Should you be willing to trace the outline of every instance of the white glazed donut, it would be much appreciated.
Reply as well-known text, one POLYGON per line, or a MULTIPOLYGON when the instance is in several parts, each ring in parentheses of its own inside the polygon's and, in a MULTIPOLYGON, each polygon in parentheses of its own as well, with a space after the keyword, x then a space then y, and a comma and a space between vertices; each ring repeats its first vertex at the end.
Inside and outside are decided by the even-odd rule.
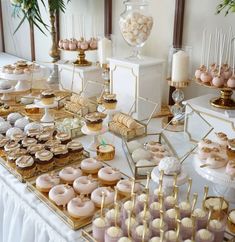
POLYGON ((54 175, 46 174, 44 174, 37 177, 36 182, 36 186, 39 191, 44 192, 49 192, 52 187, 59 184, 60 182, 60 178, 58 176, 54 175))
POLYGON ((82 176, 73 181, 73 187, 76 192, 80 194, 86 194, 84 195, 91 194, 98 186, 98 182, 91 177, 89 176, 82 176))
POLYGON ((56 205, 64 207, 71 199, 75 197, 75 193, 73 188, 72 187, 68 185, 60 184, 61 185, 57 185, 51 188, 49 192, 49 199, 53 201, 56 205))
POLYGON ((98 208, 99 207, 101 206, 102 198, 102 192, 103 192, 105 197, 104 201, 104 205, 106 206, 109 205, 114 202, 114 194, 115 196, 114 190, 108 187, 100 187, 96 189, 91 193, 91 199, 95 204, 98 208))
POLYGON ((93 214, 95 210, 95 206, 93 202, 89 199, 86 198, 82 199, 80 197, 76 197, 69 201, 68 205, 67 206, 68 213, 73 217, 76 218, 91 217, 93 214))
MULTIPOLYGON (((118 191, 124 194, 129 194, 131 193, 132 185, 132 181, 130 180, 125 179, 127 180, 121 180, 117 183, 116 188, 117 186, 118 191)), ((140 187, 139 183, 135 183, 134 190, 135 193, 140 191, 141 188, 140 187)))
POLYGON ((75 179, 81 176, 82 176, 82 171, 78 168, 68 167, 66 167, 59 172, 59 177, 65 182, 69 184, 72 184, 75 179))
POLYGON ((108 167, 101 168, 98 173, 98 177, 101 181, 102 183, 107 184, 111 184, 109 185, 115 184, 121 179, 121 175, 120 171, 117 170, 117 169, 110 167, 106 166, 108 167))
POLYGON ((83 172, 90 174, 94 174, 98 173, 99 169, 101 169, 103 165, 102 164, 101 162, 96 160, 97 159, 92 158, 89 158, 82 160, 81 164, 81 168, 83 172))

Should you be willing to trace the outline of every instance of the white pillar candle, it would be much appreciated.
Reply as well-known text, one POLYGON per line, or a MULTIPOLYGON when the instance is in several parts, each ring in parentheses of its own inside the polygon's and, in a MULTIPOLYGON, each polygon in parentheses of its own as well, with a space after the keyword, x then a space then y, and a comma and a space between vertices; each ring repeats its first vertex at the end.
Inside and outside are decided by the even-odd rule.
POLYGON ((104 38, 98 41, 98 52, 99 60, 100 64, 108 64, 108 57, 109 59, 112 55, 112 41, 106 38, 104 38))
POLYGON ((181 50, 179 51, 173 55, 172 68, 172 81, 177 82, 181 82, 190 80, 189 79, 189 58, 188 54, 184 51, 181 50))

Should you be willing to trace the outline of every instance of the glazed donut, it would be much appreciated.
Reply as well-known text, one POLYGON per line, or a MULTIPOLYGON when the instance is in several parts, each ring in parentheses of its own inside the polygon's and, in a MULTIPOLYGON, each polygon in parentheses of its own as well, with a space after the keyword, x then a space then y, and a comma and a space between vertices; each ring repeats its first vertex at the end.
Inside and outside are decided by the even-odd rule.
POLYGON ((114 202, 114 197, 115 193, 114 190, 108 187, 98 187, 100 188, 96 188, 91 194, 91 199, 94 203, 96 207, 100 207, 101 206, 102 198, 102 192, 104 192, 105 199, 104 200, 104 206, 110 205, 110 204, 114 202))
POLYGON ((59 184, 60 182, 60 178, 58 176, 54 175, 46 174, 44 174, 37 177, 36 182, 36 187, 39 191, 44 192, 49 192, 52 187, 59 184))
POLYGON ((95 210, 95 206, 93 202, 89 199, 86 198, 82 199, 79 197, 77 197, 70 200, 67 206, 67 208, 69 215, 75 218, 91 217, 93 214, 95 210))
POLYGON ((148 150, 157 149, 162 148, 162 144, 158 142, 154 141, 150 141, 145 144, 147 145, 145 145, 148 150))
POLYGON ((74 190, 78 193, 81 194, 85 194, 85 195, 89 194, 98 187, 98 182, 95 180, 90 176, 82 176, 74 180, 73 185, 74 190))
POLYGON ((66 167, 59 172, 59 177, 62 178, 60 179, 66 183, 71 184, 72 184, 75 179, 81 176, 82 176, 82 171, 78 168, 68 167, 66 167))
MULTIPOLYGON (((120 180, 117 184, 116 186, 119 192, 124 195, 130 195, 131 193, 132 186, 132 182, 133 181, 129 180, 125 179, 127 180, 120 180)), ((140 191, 141 189, 139 183, 135 183, 134 190, 135 193, 140 191)))
POLYGON ((97 159, 92 158, 89 158, 82 160, 81 165, 81 169, 84 173, 91 174, 97 174, 99 170, 99 169, 103 168, 101 167, 103 166, 101 162, 96 160, 97 159))
POLYGON ((106 166, 108 167, 101 168, 98 173, 98 177, 101 182, 102 183, 106 185, 114 185, 121 179, 121 175, 120 171, 117 170, 117 169, 110 167, 106 166))
POLYGON ((72 187, 68 185, 60 184, 61 185, 57 185, 51 188, 49 192, 49 199, 53 201, 57 206, 62 206, 64 207, 71 199, 75 197, 75 193, 73 188, 72 187))

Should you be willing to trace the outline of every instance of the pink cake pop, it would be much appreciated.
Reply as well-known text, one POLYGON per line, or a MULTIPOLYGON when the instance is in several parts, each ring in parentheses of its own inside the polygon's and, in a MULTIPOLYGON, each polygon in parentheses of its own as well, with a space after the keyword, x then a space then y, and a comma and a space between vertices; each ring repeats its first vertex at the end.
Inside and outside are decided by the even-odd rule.
POLYGON ((60 46, 58 47, 62 49, 63 47, 63 40, 60 40, 58 45, 60 46))
POLYGON ((69 41, 67 39, 63 41, 63 49, 68 50, 69 48, 69 41))
POLYGON ((77 48, 77 40, 75 39, 71 39, 69 42, 69 49, 72 50, 76 50, 77 48))
POLYGON ((195 71, 195 75, 196 79, 200 79, 201 74, 205 71, 206 71, 206 67, 203 65, 202 65, 195 71))
POLYGON ((222 77, 223 76, 218 75, 212 79, 212 84, 217 87, 222 87, 224 85, 224 81, 222 77))
POLYGON ((90 42, 90 48, 93 49, 97 49, 97 41, 94 37, 90 42))
POLYGON ((203 72, 200 77, 201 81, 205 83, 210 83, 212 81, 212 77, 210 73, 206 71, 207 72, 203 72))
POLYGON ((89 46, 87 41, 85 39, 82 43, 81 41, 81 46, 79 47, 83 50, 87 50, 89 46))

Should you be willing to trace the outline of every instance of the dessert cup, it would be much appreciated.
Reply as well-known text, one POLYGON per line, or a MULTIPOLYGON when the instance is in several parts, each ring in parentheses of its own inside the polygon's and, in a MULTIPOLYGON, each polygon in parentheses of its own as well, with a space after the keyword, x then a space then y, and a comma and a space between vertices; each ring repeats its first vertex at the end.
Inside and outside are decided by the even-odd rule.
POLYGON ((206 229, 201 229, 197 231, 195 239, 195 242, 212 242, 214 241, 214 237, 213 233, 212 233, 206 229))
POLYGON ((165 234, 165 238, 164 242, 175 242, 182 241, 182 240, 181 238, 177 238, 177 234, 176 231, 172 230, 168 230, 165 234))
POLYGON ((196 223, 198 231, 199 230, 205 228, 206 228, 207 224, 208 216, 208 212, 205 210, 198 208, 194 210, 193 215, 195 215, 196 219, 196 223))
MULTIPOLYGON (((105 214, 105 218, 109 226, 115 226, 115 209, 109 209, 111 210, 107 210, 105 214)), ((117 225, 120 226, 121 226, 122 221, 121 216, 121 214, 118 210, 117 217, 117 225)))
POLYGON ((137 220, 139 224, 143 224, 144 221, 148 222, 146 223, 149 224, 152 219, 151 213, 147 210, 146 213, 145 212, 143 209, 137 216, 137 220), (145 215, 145 219, 144 216, 144 214, 145 215))
POLYGON ((193 233, 193 223, 191 218, 187 217, 186 217, 182 219, 181 222, 180 231, 181 237, 183 240, 190 239, 192 237, 193 233))
POLYGON ((151 214, 153 219, 161 217, 160 216, 160 207, 161 207, 160 203, 156 202, 154 202, 150 204, 149 209, 149 210, 151 214))
MULTIPOLYGON (((124 220, 123 220, 122 224, 121 228, 122 226, 123 234, 124 236, 128 236, 128 228, 129 218, 128 218, 124 220)), ((132 216, 130 223, 130 235, 132 230, 132 229, 138 225, 138 224, 137 220, 133 217, 132 216)))
POLYGON ((208 230, 214 234, 214 242, 219 242, 223 241, 224 235, 226 228, 227 218, 227 214, 223 213, 223 214, 220 218, 220 220, 214 220, 212 219, 209 223, 208 230))
POLYGON ((131 233, 132 235, 133 240, 136 242, 148 242, 150 239, 152 235, 151 236, 151 232, 149 228, 146 229, 145 237, 143 241, 143 237, 144 225, 139 225, 135 227, 134 226, 131 233))
POLYGON ((171 209, 175 207, 177 201, 176 200, 174 196, 167 196, 164 201, 164 206, 166 210, 167 210, 171 209))
POLYGON ((104 161, 109 161, 114 159, 115 153, 115 148, 114 146, 110 144, 104 144, 106 145, 101 144, 103 145, 99 145, 96 150, 97 150, 97 156, 99 160, 104 161))
POLYGON ((41 100, 42 104, 46 105, 50 105, 54 103, 55 96, 53 92, 54 91, 47 90, 49 91, 43 91, 41 94, 41 100))
POLYGON ((100 242, 104 242, 105 232, 105 231, 108 226, 104 218, 101 218, 97 217, 93 219, 92 226, 92 235, 94 238, 96 240, 100 242))
POLYGON ((164 221, 167 223, 168 227, 169 230, 173 230, 176 229, 176 213, 175 209, 170 209, 168 210, 167 210, 164 216, 164 221))
POLYGON ((160 224, 161 220, 158 218, 156 219, 154 219, 150 224, 150 229, 152 233, 152 236, 160 236, 160 230, 162 229, 163 231, 167 231, 168 229, 168 228, 167 224, 163 221, 162 228, 160 228, 160 224))
POLYGON ((118 241, 122 236, 123 238, 123 233, 121 228, 119 227, 115 227, 114 226, 107 228, 105 231, 105 242, 118 242, 118 241))
POLYGON ((190 203, 186 202, 182 202, 179 204, 180 214, 181 219, 186 217, 190 217, 191 215, 191 207, 190 203))

